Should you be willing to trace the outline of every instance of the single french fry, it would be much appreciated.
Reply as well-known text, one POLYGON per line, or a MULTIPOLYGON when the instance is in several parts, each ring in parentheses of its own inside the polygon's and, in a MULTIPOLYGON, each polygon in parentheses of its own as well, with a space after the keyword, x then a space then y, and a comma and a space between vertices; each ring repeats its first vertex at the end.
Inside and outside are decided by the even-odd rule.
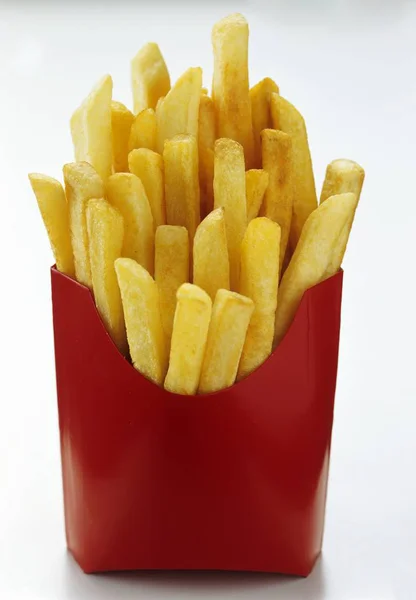
POLYGON ((222 207, 213 211, 201 222, 196 231, 193 249, 193 283, 205 290, 214 302, 217 291, 221 288, 229 290, 230 286, 230 274, 225 221, 224 210, 222 207))
MULTIPOLYGON (((357 201, 354 193, 345 193, 338 195, 332 196, 311 213, 304 226, 297 246, 280 284, 275 326, 275 345, 280 342, 292 322, 303 295, 306 290, 333 275, 339 270, 342 258, 339 245, 342 233, 353 217, 357 201)), ((348 236, 341 242, 346 245, 348 236)))
POLYGON ((170 88, 170 76, 166 64, 157 43, 149 43, 141 48, 131 62, 131 76, 134 110, 135 114, 147 108, 155 108, 159 98, 166 95, 170 88))
POLYGON ((253 300, 234 292, 221 289, 217 292, 213 306, 212 313, 198 391, 200 394, 214 392, 229 387, 235 382, 239 363, 249 324, 254 308, 253 300))
POLYGON ((253 167, 253 160, 254 142, 252 124, 251 106, 249 94, 248 55, 248 42, 249 30, 247 20, 240 14, 232 14, 215 24, 212 31, 212 40, 214 56, 214 68, 212 92, 215 109, 218 137, 232 139, 240 143, 244 149, 246 163, 248 168, 253 167))
POLYGON ((256 168, 262 168, 262 163, 261 132, 265 129, 271 128, 272 124, 270 106, 270 101, 271 93, 279 93, 279 89, 276 83, 271 79, 266 77, 251 88, 249 92, 251 104, 253 133, 254 139, 254 153, 255 157, 254 162, 256 168))
POLYGON ((334 195, 350 192, 354 193, 357 197, 357 203, 359 200, 365 176, 365 171, 359 164, 351 160, 345 159, 336 159, 327 166, 325 178, 320 198, 320 205, 328 198, 334 195))
POLYGON ((214 104, 212 98, 202 93, 200 100, 198 130, 199 179, 201 196, 200 200, 201 208, 201 218, 204 218, 213 208, 213 187, 214 165, 214 146, 216 137, 215 118, 214 104))
POLYGON ((146 148, 155 151, 156 149, 156 115, 154 109, 149 108, 138 113, 133 122, 130 132, 129 143, 128 141, 129 151, 139 148, 146 148))
POLYGON ((241 249, 241 270, 240 293, 252 299, 255 307, 248 329, 242 353, 238 371, 237 379, 242 379, 263 363, 271 353, 274 334, 275 315, 277 300, 279 270, 280 228, 278 224, 265 217, 258 217, 250 222, 244 237, 241 249))
POLYGON ((271 109, 273 128, 291 135, 292 140, 293 190, 293 211, 290 235, 290 244, 293 251, 300 237, 303 226, 309 215, 317 206, 317 201, 312 163, 305 123, 303 117, 292 104, 278 94, 271 93, 271 109))
POLYGON ((199 287, 189 283, 184 283, 177 291, 177 302, 174 319, 170 353, 169 366, 164 385, 165 389, 174 393, 192 395, 197 392, 205 350, 209 324, 211 316, 212 304, 210 297, 199 287))
POLYGON ((157 149, 159 153, 163 153, 165 140, 169 140, 180 134, 188 134, 197 137, 198 131, 199 106, 200 102, 202 82, 202 72, 201 68, 197 67, 188 69, 177 81, 161 103, 158 106, 156 111, 157 129, 157 149))
POLYGON ((246 172, 246 190, 247 212, 247 222, 248 222, 257 217, 261 208, 264 196, 268 186, 269 179, 269 175, 267 171, 263 169, 253 169, 246 172))
POLYGON ((85 162, 78 162, 64 165, 63 170, 66 194, 68 204, 70 233, 74 259, 75 275, 78 282, 92 289, 92 284, 86 216, 86 209, 88 201, 93 198, 100 198, 104 197, 104 187, 102 179, 91 165, 85 162))
POLYGON ((120 289, 131 359, 135 368, 148 378, 161 386, 166 373, 168 356, 161 319, 158 288, 155 282, 146 269, 130 258, 120 258, 115 261, 115 268, 120 289))
POLYGON ((29 179, 38 204, 39 209, 47 232, 55 260, 57 269, 62 272, 71 277, 75 277, 75 271, 73 254, 70 234, 68 206, 63 188, 60 182, 53 178, 48 176, 36 173, 30 173, 29 179))
POLYGON ((123 216, 104 199, 92 199, 88 201, 86 212, 92 280, 95 304, 108 332, 122 354, 127 355, 127 342, 121 298, 114 265, 115 260, 120 258, 123 242, 123 216))
POLYGON ((112 130, 113 160, 113 165, 115 173, 128 171, 128 163, 129 143, 130 131, 134 120, 134 116, 128 108, 119 102, 111 101, 111 108, 112 130))
POLYGON ((94 168, 104 181, 112 174, 113 157, 112 142, 112 117, 111 104, 113 83, 111 76, 107 75, 99 81, 78 109, 72 115, 70 124, 76 162, 86 161, 94 168))
POLYGON ((214 104, 212 98, 206 95, 201 94, 199 109, 198 128, 198 148, 209 148, 214 149, 214 146, 216 138, 215 113, 214 104))
POLYGON ((147 196, 141 180, 135 175, 131 173, 117 173, 109 178, 106 187, 107 197, 112 206, 118 209, 124 219, 124 238, 121 256, 133 259, 142 266, 153 276, 154 268, 154 227, 152 214, 147 196))
POLYGON ((151 209, 155 228, 166 223, 166 211, 164 189, 164 172, 162 156, 157 153, 145 148, 131 150, 128 159, 130 172, 136 175, 142 181, 151 209))
POLYGON ((189 281, 189 238, 188 233, 185 227, 169 225, 162 225, 156 229, 155 242, 155 280, 159 289, 162 324, 167 338, 170 342, 176 305, 176 295, 177 291, 182 284, 189 281))
POLYGON ((242 146, 238 143, 229 139, 218 139, 215 144, 214 183, 214 208, 224 207, 228 250, 230 267, 230 284, 232 290, 238 291, 239 287, 240 255, 241 244, 247 224, 245 173, 244 154, 242 146))
POLYGON ((262 208, 260 214, 269 218, 279 224, 281 229, 280 270, 282 268, 290 233, 293 207, 293 172, 292 149, 292 137, 284 132, 266 128, 261 134, 262 145, 263 169, 269 173, 269 183, 265 195, 262 208))
POLYGON ((166 215, 168 224, 184 226, 188 231, 191 246, 198 225, 200 221, 200 195, 198 175, 198 154, 196 138, 189 135, 179 135, 165 142, 163 157, 164 163, 166 215))

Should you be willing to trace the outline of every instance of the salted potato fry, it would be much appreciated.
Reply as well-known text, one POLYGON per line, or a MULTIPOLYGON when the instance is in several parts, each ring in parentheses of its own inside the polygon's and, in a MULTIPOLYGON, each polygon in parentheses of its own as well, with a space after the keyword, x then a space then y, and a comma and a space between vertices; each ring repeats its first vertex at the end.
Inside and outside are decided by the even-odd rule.
POLYGON ((246 193, 244 155, 242 145, 230 139, 218 139, 215 144, 214 183, 214 208, 224 207, 228 250, 230 266, 230 282, 232 290, 238 291, 239 287, 240 255, 241 244, 247 224, 246 193))
POLYGON ((213 208, 213 187, 214 165, 214 146, 216 137, 215 118, 214 104, 212 98, 202 93, 200 100, 198 130, 199 179, 201 196, 200 200, 201 208, 201 218, 204 218, 213 208))
POLYGON ((70 126, 76 162, 84 161, 89 163, 94 168, 104 181, 112 174, 113 157, 112 142, 112 113, 111 106, 113 82, 111 76, 107 75, 98 82, 89 95, 71 117, 70 126))
POLYGON ((249 92, 251 104, 253 133, 254 139, 254 163, 257 168, 262 168, 261 132, 265 129, 272 127, 271 113, 270 108, 270 101, 271 93, 279 93, 279 89, 276 83, 271 79, 267 77, 262 80, 252 87, 249 92))
POLYGON ((139 148, 146 148, 155 151, 156 149, 156 115, 154 109, 148 108, 137 114, 132 125, 128 144, 129 146, 129 151, 139 148))
POLYGON ((215 109, 218 137, 225 138, 230 138, 238 142, 243 146, 247 168, 253 166, 254 152, 254 142, 252 125, 251 104, 249 94, 248 55, 248 42, 249 30, 247 20, 240 14, 233 14, 214 24, 212 32, 212 40, 214 56, 214 68, 212 92, 215 109))
MULTIPOLYGON (((290 326, 303 295, 306 290, 336 273, 340 267, 342 259, 339 244, 339 240, 344 229, 353 218, 356 205, 356 196, 352 192, 329 197, 325 202, 312 212, 305 224, 299 241, 288 267, 280 284, 275 326, 275 344, 279 343, 290 326)), ((344 237, 343 244, 347 242, 344 237)))
POLYGON ((244 237, 241 249, 241 270, 240 293, 252 299, 255 307, 248 329, 242 353, 238 371, 237 379, 242 379, 262 364, 270 354, 272 350, 279 275, 280 229, 278 224, 265 217, 258 217, 250 222, 244 237))
POLYGON ((197 392, 205 350, 209 324, 211 316, 212 304, 210 297, 199 287, 189 283, 184 283, 177 292, 177 304, 174 319, 168 372, 164 383, 165 389, 174 393, 192 395, 197 392))
POLYGON ((136 175, 129 173, 118 173, 109 178, 106 191, 109 202, 120 212, 124 219, 124 238, 121 256, 133 259, 142 266, 152 275, 154 271, 154 227, 152 214, 147 196, 142 182, 136 175))
POLYGON ((290 235, 290 244, 293 250, 299 239, 304 224, 309 215, 317 206, 317 201, 312 163, 304 119, 293 105, 276 93, 271 93, 271 109, 273 128, 291 135, 292 141, 293 187, 293 211, 290 235))
POLYGON ((115 268, 120 289, 126 326, 128 343, 131 357, 134 367, 145 376, 157 384, 162 385, 166 373, 168 356, 161 319, 159 301, 159 293, 157 285, 146 269, 130 258, 120 258, 115 261, 115 268))
POLYGON ((262 208, 260 214, 269 218, 279 224, 281 229, 280 270, 282 268, 290 233, 293 205, 293 175, 292 142, 291 136, 281 131, 267 129, 261 132, 263 163, 263 168, 269 173, 269 184, 265 194, 262 208))
POLYGON ((335 195, 350 192, 354 193, 357 197, 357 203, 360 197, 365 175, 364 169, 357 163, 351 160, 345 159, 336 159, 327 166, 326 174, 320 198, 321 205, 328 197, 335 195))
POLYGON ((68 206, 63 188, 60 182, 53 178, 37 173, 30 173, 29 179, 38 204, 43 221, 46 228, 56 264, 56 268, 61 272, 73 278, 75 273, 74 261, 70 235, 68 206))
POLYGON ((112 132, 113 158, 113 165, 115 173, 128 171, 128 164, 129 142, 130 132, 134 117, 130 110, 121 103, 119 102, 111 101, 111 108, 112 132))
POLYGON ((164 189, 164 175, 163 160, 161 155, 148 149, 141 148, 131 151, 128 158, 130 172, 136 175, 142 181, 151 209, 155 228, 166 223, 166 211, 164 189))
POLYGON ((165 142, 163 155, 165 179, 165 195, 167 223, 171 225, 180 225, 187 228, 191 244, 192 244, 196 229, 200 221, 200 195, 198 175, 198 151, 196 138, 189 135, 179 135, 165 142))
POLYGON ((147 108, 155 108, 159 98, 166 95, 170 88, 170 76, 165 62, 158 45, 155 43, 149 43, 141 48, 131 62, 131 77, 134 111, 136 114, 147 108))
POLYGON ((215 116, 215 112, 213 100, 208 95, 201 94, 199 109, 198 128, 198 148, 214 148, 216 137, 215 116))
POLYGON ((201 68, 197 67, 188 69, 177 81, 161 103, 158 106, 156 111, 157 129, 157 149, 159 153, 163 152, 165 140, 169 140, 179 134, 188 134, 197 137, 198 131, 199 107, 201 94, 202 80, 202 72, 201 68))
POLYGON ((249 222, 258 216, 269 181, 269 175, 267 171, 262 169, 253 169, 246 172, 246 191, 247 213, 247 221, 249 222))
POLYGON ((205 290, 214 302, 218 289, 222 288, 229 290, 230 286, 229 263, 224 210, 222 207, 213 211, 201 222, 196 231, 193 249, 193 283, 205 290))
POLYGON ((122 354, 127 355, 127 342, 121 298, 114 265, 115 260, 120 258, 123 242, 123 216, 104 199, 90 199, 86 211, 93 290, 95 302, 100 315, 108 332, 122 354))
POLYGON ((235 381, 239 363, 249 324, 254 308, 253 300, 234 292, 220 289, 217 293, 214 301, 208 335, 198 392, 203 393, 214 392, 231 386, 235 381))
POLYGON ((182 284, 189 281, 189 258, 190 254, 188 233, 185 227, 169 225, 163 225, 157 228, 155 238, 155 280, 159 289, 162 324, 168 340, 170 341, 172 333, 173 323, 176 305, 176 295, 177 291, 182 284))
POLYGON ((64 164, 63 171, 66 194, 68 204, 70 233, 74 259, 75 275, 78 282, 92 289, 92 284, 86 216, 86 209, 88 201, 93 198, 100 198, 104 197, 104 187, 102 179, 91 165, 85 162, 64 164))

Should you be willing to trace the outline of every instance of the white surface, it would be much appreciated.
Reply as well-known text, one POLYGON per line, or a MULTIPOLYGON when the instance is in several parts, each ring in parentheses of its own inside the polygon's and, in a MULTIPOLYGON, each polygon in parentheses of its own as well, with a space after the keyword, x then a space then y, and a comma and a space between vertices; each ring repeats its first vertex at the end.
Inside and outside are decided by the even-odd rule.
POLYGON ((29 600, 159 598, 265 598, 322 600, 413 600, 416 596, 416 495, 414 470, 416 401, 415 366, 415 251, 416 207, 414 176, 416 149, 416 6, 414 2, 351 1, 197 2, 184 4, 149 2, 19 2, 0 0, 0 103, 1 283, 0 472, 0 598, 29 600), (276 79, 282 91, 306 115, 319 190, 326 163, 340 156, 356 159, 366 168, 367 177, 346 260, 342 336, 331 471, 323 558, 306 581, 269 575, 147 574, 85 576, 65 551, 51 323, 49 267, 52 262, 47 240, 27 179, 28 171, 41 171, 60 178, 62 164, 72 159, 68 122, 70 114, 100 76, 109 71, 115 79, 115 98, 130 104, 129 60, 145 41, 159 41, 174 79, 188 66, 202 64, 207 85, 211 77, 210 28, 217 19, 236 10, 246 13, 251 25, 251 82, 268 75, 276 79))

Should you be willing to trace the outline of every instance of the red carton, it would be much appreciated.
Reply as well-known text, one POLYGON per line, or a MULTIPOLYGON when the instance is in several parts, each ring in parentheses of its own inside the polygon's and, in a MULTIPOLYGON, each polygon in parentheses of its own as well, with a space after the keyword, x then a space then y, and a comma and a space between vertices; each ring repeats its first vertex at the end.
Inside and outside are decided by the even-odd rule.
POLYGON ((103 326, 88 289, 51 268, 56 369, 67 545, 84 572, 143 569, 203 569, 275 572, 308 576, 321 550, 324 519, 338 353, 342 283, 342 271, 305 293, 290 330, 269 359, 246 379, 225 390, 206 396, 179 396, 163 390, 142 376, 121 356, 103 326))

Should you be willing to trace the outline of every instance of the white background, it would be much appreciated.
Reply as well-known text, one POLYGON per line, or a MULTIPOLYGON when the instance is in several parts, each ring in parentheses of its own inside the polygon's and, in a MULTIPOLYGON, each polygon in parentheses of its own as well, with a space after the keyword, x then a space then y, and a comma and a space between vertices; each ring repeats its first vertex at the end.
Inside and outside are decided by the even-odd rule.
POLYGON ((416 541, 415 430, 416 410, 415 355, 416 107, 416 3, 411 1, 319 0, 231 2, 122 2, 24 2, 0 0, 0 252, 1 259, 0 494, 0 598, 28 600, 158 598, 254 598, 356 600, 413 600, 416 596, 416 541), (365 167, 367 176, 346 259, 342 335, 331 470, 323 557, 308 580, 267 575, 170 573, 85 576, 65 550, 53 352, 49 273, 52 258, 37 207, 26 177, 29 171, 39 171, 60 178, 62 164, 72 160, 68 120, 72 112, 97 79, 108 72, 114 76, 114 98, 130 104, 129 61, 145 41, 159 41, 174 80, 189 66, 203 65, 205 84, 209 86, 212 72, 210 29, 216 20, 237 9, 249 18, 251 29, 251 83, 267 75, 277 80, 282 91, 306 116, 319 191, 327 162, 340 156, 355 159, 365 167))

